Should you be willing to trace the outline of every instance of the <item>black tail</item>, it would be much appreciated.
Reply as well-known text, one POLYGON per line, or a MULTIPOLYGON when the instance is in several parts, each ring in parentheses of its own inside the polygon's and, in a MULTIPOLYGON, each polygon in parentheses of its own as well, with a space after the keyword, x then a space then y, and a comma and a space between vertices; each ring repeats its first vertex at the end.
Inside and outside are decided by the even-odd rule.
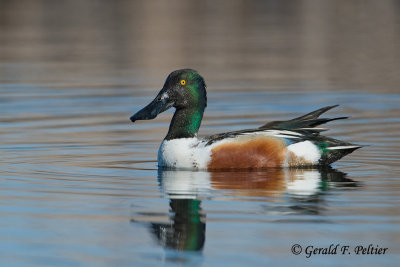
POLYGON ((305 128, 312 128, 328 122, 330 121, 342 119, 346 119, 349 117, 326 118, 319 118, 319 116, 331 109, 336 107, 339 105, 334 105, 332 106, 328 106, 309 113, 305 115, 295 118, 291 120, 283 121, 276 121, 270 122, 258 128, 264 130, 270 129, 293 130, 305 128))
POLYGON ((362 147, 362 146, 357 145, 349 143, 345 143, 349 146, 347 147, 343 146, 342 148, 336 149, 334 148, 336 147, 330 147, 329 153, 324 153, 321 158, 320 160, 320 164, 323 165, 328 165, 340 159, 345 156, 362 147))

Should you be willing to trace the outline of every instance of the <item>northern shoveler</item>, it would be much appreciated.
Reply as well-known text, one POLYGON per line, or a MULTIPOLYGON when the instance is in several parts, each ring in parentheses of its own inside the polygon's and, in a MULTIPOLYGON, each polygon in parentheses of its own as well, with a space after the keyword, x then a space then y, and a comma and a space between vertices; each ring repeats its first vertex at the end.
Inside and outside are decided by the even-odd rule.
POLYGON ((328 106, 291 120, 270 122, 258 128, 222 133, 200 138, 196 138, 207 103, 206 85, 204 79, 194 69, 180 69, 172 72, 167 78, 163 87, 154 100, 130 118, 132 122, 153 119, 160 113, 172 107, 176 109, 169 127, 169 131, 159 147, 158 160, 159 167, 182 169, 249 169, 271 167, 294 167, 328 165, 362 146, 356 145, 320 135, 320 132, 327 129, 316 127, 332 120, 344 119, 348 117, 326 118, 318 118, 321 114, 337 106, 328 106))

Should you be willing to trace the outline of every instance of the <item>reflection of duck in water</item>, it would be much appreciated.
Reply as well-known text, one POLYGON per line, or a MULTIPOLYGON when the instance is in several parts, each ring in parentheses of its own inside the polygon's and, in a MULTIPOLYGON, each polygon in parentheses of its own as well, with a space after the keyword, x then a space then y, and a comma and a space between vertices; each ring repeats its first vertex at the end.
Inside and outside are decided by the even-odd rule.
POLYGON ((318 213, 322 202, 318 193, 330 189, 329 183, 333 187, 343 186, 348 187, 356 186, 355 182, 345 177, 344 173, 329 169, 325 170, 309 169, 269 169, 264 171, 254 172, 215 172, 159 170, 159 180, 161 189, 170 197, 170 212, 169 223, 151 223, 151 230, 157 238, 162 246, 170 249, 179 250, 197 251, 202 250, 205 240, 205 216, 202 212, 200 198, 209 196, 211 192, 217 190, 222 191, 227 195, 271 198, 272 201, 288 193, 290 197, 290 205, 283 204, 283 212, 287 213, 287 207, 298 214, 313 214, 318 213), (310 203, 319 203, 313 207, 310 203))
POLYGON ((153 232, 163 247, 177 250, 194 251, 202 250, 205 240, 205 216, 201 211, 201 201, 197 199, 197 194, 206 188, 209 183, 206 173, 196 172, 179 172, 166 174, 159 169, 159 181, 162 188, 166 187, 169 188, 168 196, 170 199, 170 223, 152 223, 151 226, 153 232), (184 184, 184 180, 189 180, 190 182, 184 184))
POLYGON ((200 200, 192 199, 170 199, 170 209, 171 207, 170 223, 153 223, 151 225, 153 232, 163 247, 164 247, 176 250, 195 251, 202 250, 205 240, 205 216, 201 214, 200 200))
POLYGON ((160 113, 172 107, 176 108, 167 135, 161 144, 158 157, 159 167, 193 169, 255 169, 269 167, 290 167, 305 166, 328 165, 359 148, 360 146, 323 136, 318 133, 326 129, 316 127, 332 120, 344 119, 344 117, 330 119, 318 117, 335 106, 326 107, 297 118, 286 121, 276 121, 268 123, 258 128, 217 134, 200 139, 196 138, 207 102, 205 80, 193 69, 183 69, 172 72, 168 77, 163 88, 151 103, 131 117, 131 121, 154 119, 160 113))
POLYGON ((342 186, 351 187, 356 186, 355 182, 345 177, 345 174, 331 168, 317 169, 270 168, 257 171, 214 171, 216 172, 190 171, 159 170, 159 181, 163 190, 171 197, 176 198, 195 198, 199 195, 206 196, 213 190, 223 190, 225 194, 239 196, 278 197, 287 194, 292 196, 307 197, 329 189, 329 186, 334 187, 342 186))

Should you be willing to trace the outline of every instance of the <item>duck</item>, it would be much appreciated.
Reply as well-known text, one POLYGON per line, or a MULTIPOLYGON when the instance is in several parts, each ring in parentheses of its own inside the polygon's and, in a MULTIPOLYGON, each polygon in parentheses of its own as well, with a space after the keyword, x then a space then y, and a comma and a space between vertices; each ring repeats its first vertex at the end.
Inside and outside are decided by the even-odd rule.
POLYGON ((201 138, 197 137, 207 103, 207 95, 205 79, 195 69, 179 69, 170 73, 166 79, 164 85, 155 98, 146 106, 138 111, 129 119, 133 122, 154 119, 159 114, 171 108, 175 109, 167 134, 161 143, 158 152, 158 168, 170 169, 201 170, 211 171, 216 170, 253 169, 295 167, 316 167, 327 166, 358 149, 360 145, 342 141, 320 134, 327 129, 318 126, 334 120, 346 119, 349 117, 319 118, 322 114, 339 105, 327 106, 293 119, 282 121, 275 121, 269 122, 257 128, 239 130, 215 134, 201 138))

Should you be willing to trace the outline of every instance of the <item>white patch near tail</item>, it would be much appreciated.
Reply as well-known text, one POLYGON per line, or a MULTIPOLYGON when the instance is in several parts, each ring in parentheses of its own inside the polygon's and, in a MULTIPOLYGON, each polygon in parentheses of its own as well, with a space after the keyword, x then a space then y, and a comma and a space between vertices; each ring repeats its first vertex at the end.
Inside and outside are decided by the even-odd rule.
MULTIPOLYGON (((288 146, 287 149, 291 152, 303 162, 307 164, 302 164, 305 165, 317 165, 321 156, 321 152, 319 148, 316 145, 309 141, 305 141, 297 143, 288 146)), ((291 156, 289 152, 288 154, 285 165, 288 166, 290 165, 290 161, 289 157, 291 156)))
POLYGON ((328 147, 325 149, 332 150, 336 150, 347 149, 360 148, 360 146, 354 145, 350 146, 342 146, 328 147))

